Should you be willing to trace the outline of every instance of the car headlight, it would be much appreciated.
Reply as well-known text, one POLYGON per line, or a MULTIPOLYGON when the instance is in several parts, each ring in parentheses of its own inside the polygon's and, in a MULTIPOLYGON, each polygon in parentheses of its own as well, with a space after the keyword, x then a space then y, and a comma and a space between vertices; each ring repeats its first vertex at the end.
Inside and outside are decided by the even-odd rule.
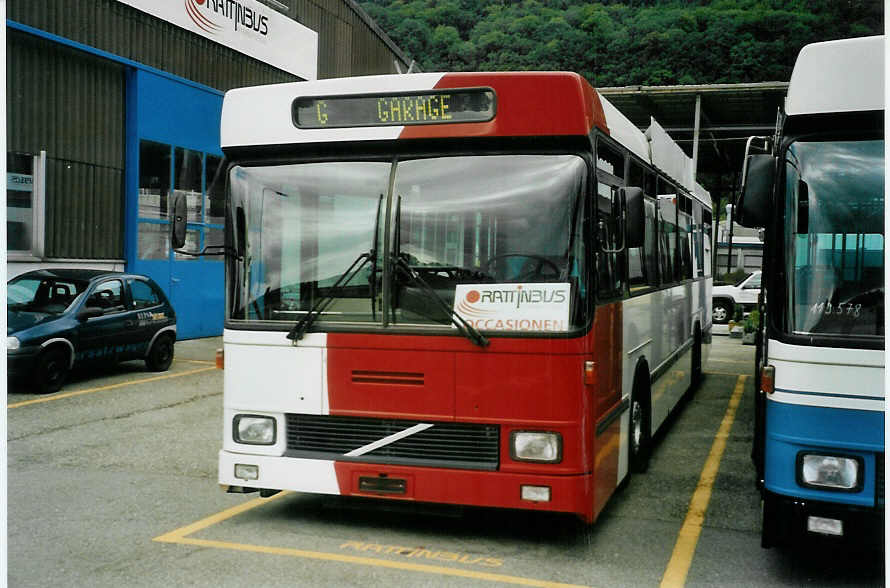
POLYGON ((550 432, 522 431, 513 431, 511 435, 511 458, 518 461, 524 461, 544 463, 557 463, 561 461, 562 455, 562 439, 560 433, 550 432))
POLYGON ((276 422, 273 417, 253 415, 236 415, 233 421, 233 439, 238 443, 256 445, 273 445, 276 441, 276 422))
POLYGON ((853 491, 860 489, 862 478, 861 458, 852 456, 823 455, 808 453, 801 453, 798 457, 798 478, 801 485, 818 489, 853 491))
POLYGON ((20 341, 17 337, 9 336, 6 341, 6 346, 8 351, 14 351, 20 349, 21 345, 20 341))

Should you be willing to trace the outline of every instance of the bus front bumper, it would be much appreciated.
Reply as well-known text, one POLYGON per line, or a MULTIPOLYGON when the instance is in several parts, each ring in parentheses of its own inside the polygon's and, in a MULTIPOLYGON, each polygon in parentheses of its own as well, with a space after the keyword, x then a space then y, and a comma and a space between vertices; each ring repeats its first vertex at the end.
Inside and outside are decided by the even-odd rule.
POLYGON ((794 498, 763 490, 762 535, 762 548, 785 545, 793 545, 795 541, 805 536, 817 537, 844 542, 853 541, 883 549, 884 535, 884 507, 872 508, 794 498))
POLYGON ((374 497, 395 500, 571 513, 588 523, 594 522, 593 504, 594 478, 592 474, 566 475, 549 475, 388 465, 354 462, 344 462, 287 457, 238 454, 223 450, 219 452, 219 484, 230 492, 261 491, 265 496, 281 490, 334 495, 374 497))

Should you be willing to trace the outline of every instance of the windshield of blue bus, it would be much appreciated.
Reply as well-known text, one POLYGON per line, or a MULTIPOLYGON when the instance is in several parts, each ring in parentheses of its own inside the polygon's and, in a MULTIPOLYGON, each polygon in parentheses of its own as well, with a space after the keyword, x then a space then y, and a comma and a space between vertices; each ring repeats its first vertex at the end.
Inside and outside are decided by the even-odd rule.
POLYGON ((786 236, 788 299, 787 327, 792 334, 861 338, 884 337, 884 143, 881 139, 855 141, 796 141, 788 147, 785 158, 786 178, 785 217, 789 224, 786 236))
MULTIPOLYGON (((345 161, 231 168, 229 186, 232 210, 244 210, 243 236, 233 235, 233 241, 246 240, 246 257, 232 274, 230 320, 294 322, 315 308, 316 322, 383 326, 406 325, 452 328, 451 310, 458 310, 454 299, 476 302, 487 296, 512 296, 488 292, 499 284, 519 302, 523 285, 541 284, 538 302, 558 299, 562 304, 552 316, 544 312, 542 322, 522 322, 528 331, 570 330, 582 319, 573 300, 585 288, 579 268, 584 267, 579 208, 587 174, 586 162, 576 155, 492 155, 421 158, 383 161, 345 161), (561 323, 546 322, 550 316, 564 319, 561 323)), ((508 330, 508 323, 488 321, 478 329, 508 330)), ((239 223, 229 222, 230 232, 239 223)))

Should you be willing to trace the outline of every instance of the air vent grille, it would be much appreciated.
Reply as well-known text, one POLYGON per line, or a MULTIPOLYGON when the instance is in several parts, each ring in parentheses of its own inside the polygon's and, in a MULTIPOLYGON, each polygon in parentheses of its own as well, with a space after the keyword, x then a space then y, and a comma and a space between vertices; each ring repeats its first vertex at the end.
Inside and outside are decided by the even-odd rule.
POLYGON ((499 426, 448 422, 432 422, 430 427, 356 457, 346 457, 345 454, 420 424, 421 421, 409 420, 291 414, 287 414, 287 452, 289 456, 364 462, 453 468, 494 470, 498 468, 500 439, 499 426))

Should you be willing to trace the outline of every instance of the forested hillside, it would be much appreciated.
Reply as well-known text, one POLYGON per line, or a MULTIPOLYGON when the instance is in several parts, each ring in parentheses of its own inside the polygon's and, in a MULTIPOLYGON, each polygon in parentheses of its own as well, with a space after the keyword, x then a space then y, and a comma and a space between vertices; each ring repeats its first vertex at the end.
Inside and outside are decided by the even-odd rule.
POLYGON ((561 70, 578 71, 597 86, 698 84, 788 80, 798 49, 808 42, 883 33, 883 0, 632 0, 593 2, 573 0, 370 0, 360 3, 364 9, 424 71, 561 70))

